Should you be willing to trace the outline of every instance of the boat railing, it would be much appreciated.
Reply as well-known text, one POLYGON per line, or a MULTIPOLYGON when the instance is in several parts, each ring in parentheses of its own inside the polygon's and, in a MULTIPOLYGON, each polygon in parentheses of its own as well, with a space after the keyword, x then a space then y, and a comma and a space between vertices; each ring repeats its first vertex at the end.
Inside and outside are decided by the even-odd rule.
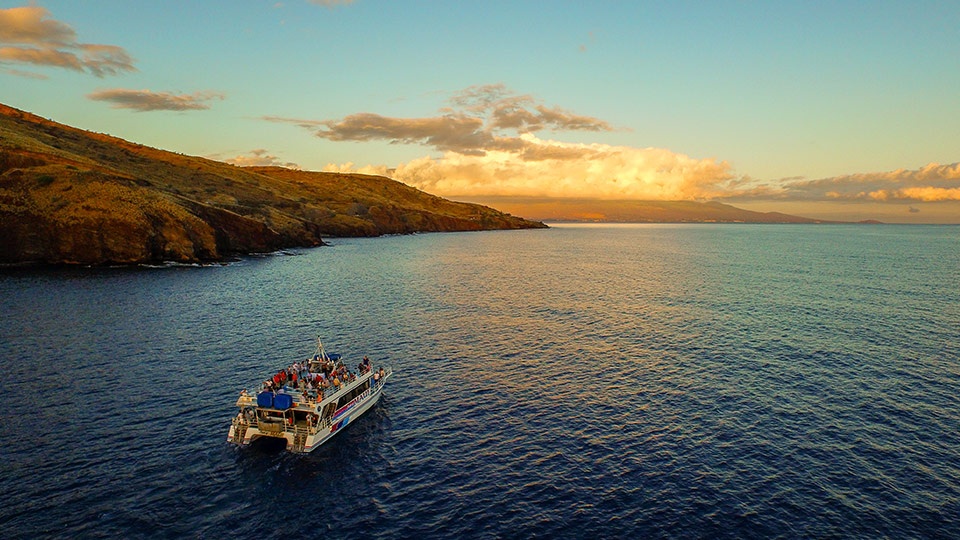
POLYGON ((265 422, 261 421, 256 425, 261 433, 280 433, 286 431, 284 423, 280 422, 265 422))
MULTIPOLYGON (((249 417, 245 415, 240 415, 231 420, 236 432, 253 427, 265 434, 278 435, 282 433, 290 433, 295 435, 307 432, 311 434, 332 427, 332 417, 319 417, 313 424, 289 423, 286 418, 282 421, 267 421, 259 418, 255 415, 249 417)), ((328 389, 314 401, 307 399, 302 395, 293 397, 295 406, 317 404, 324 399, 338 395, 347 389, 345 384, 341 387, 336 389, 328 389)), ((387 379, 392 373, 392 369, 384 368, 383 376, 374 381, 371 376, 370 381, 370 388, 360 395, 361 401, 366 399, 381 389, 387 379)), ((238 402, 239 406, 251 407, 256 406, 255 399, 251 396, 243 395, 238 402)))
POLYGON ((305 430, 312 434, 325 428, 329 428, 332 425, 331 418, 319 418, 314 422, 308 423, 300 421, 291 424, 288 420, 280 422, 257 420, 256 418, 250 419, 243 419, 236 416, 233 420, 233 424, 235 428, 240 426, 257 428, 262 433, 276 434, 283 433, 289 433, 296 434, 305 430))

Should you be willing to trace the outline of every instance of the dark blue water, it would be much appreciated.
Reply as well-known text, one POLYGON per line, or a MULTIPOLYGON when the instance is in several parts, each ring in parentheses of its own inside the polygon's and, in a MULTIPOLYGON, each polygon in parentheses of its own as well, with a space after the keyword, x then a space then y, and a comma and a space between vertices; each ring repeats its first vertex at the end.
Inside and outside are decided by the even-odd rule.
POLYGON ((353 538, 524 538, 959 537, 960 518, 960 227, 923 226, 648 225, 556 227, 549 230, 424 235, 335 241, 333 246, 214 267, 3 272, 0 276, 0 495, 0 538, 128 538, 196 537, 353 538), (305 457, 267 448, 239 449, 225 442, 236 394, 281 366, 311 353, 317 334, 330 350, 392 366, 395 372, 379 405, 330 444, 305 457))

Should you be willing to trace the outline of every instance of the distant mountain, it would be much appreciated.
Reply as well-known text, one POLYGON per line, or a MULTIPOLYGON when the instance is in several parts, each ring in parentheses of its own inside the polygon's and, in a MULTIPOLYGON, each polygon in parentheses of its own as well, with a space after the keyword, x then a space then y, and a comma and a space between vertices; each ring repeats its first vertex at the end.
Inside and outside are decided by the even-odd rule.
POLYGON ((500 210, 542 221, 637 223, 832 223, 826 221, 773 212, 764 213, 741 209, 730 205, 716 202, 612 200, 521 197, 470 197, 465 199, 473 202, 495 206, 500 210))
POLYGON ((58 264, 119 264, 170 261, 186 262, 219 261, 230 255, 272 251, 289 247, 321 245, 323 236, 370 236, 399 233, 535 228, 545 225, 508 215, 481 205, 448 201, 384 177, 354 174, 308 172, 278 168, 244 168, 206 159, 161 150, 67 126, 0 104, 0 263, 40 262, 58 264))

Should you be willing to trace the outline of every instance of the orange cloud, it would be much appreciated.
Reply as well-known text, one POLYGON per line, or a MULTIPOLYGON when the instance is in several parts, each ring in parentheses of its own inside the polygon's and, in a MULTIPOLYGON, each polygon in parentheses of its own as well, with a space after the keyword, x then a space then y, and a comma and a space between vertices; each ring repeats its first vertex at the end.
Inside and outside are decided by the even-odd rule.
POLYGON ((946 201, 960 201, 960 187, 952 188, 924 187, 916 187, 912 188, 906 188, 898 191, 896 195, 898 199, 903 199, 927 202, 946 201))
POLYGON ((0 9, 0 42, 9 43, 19 43, 45 46, 49 44, 68 46, 76 41, 76 34, 68 24, 45 18, 51 14, 45 9, 38 6, 26 6, 6 9, 0 9))
POLYGON ((423 157, 389 170, 385 167, 355 167, 352 163, 327 165, 324 170, 356 172, 387 175, 422 190, 442 196, 469 196, 492 195, 557 197, 584 197, 610 199, 674 200, 712 198, 726 191, 726 184, 732 179, 729 164, 709 159, 695 159, 663 149, 649 148, 644 149, 598 144, 577 144, 539 139, 531 134, 520 136, 524 144, 519 150, 496 150, 478 156, 447 151, 441 158, 423 157), (536 159, 524 158, 535 153, 536 159))
POLYGON ((323 121, 265 117, 269 121, 294 123, 325 139, 337 141, 360 141, 385 140, 392 143, 423 145, 443 152, 442 158, 424 157, 389 169, 385 166, 354 167, 354 163, 326 165, 327 171, 348 171, 387 175, 428 192, 445 196, 468 196, 493 195, 669 200, 710 198, 726 193, 733 179, 729 164, 711 159, 697 159, 658 148, 634 148, 601 144, 575 144, 540 138, 535 134, 544 131, 613 131, 614 127, 604 120, 574 113, 560 107, 544 105, 532 96, 514 94, 502 84, 472 86, 454 94, 440 116, 424 118, 393 118, 370 113, 353 114, 338 120, 323 121))
POLYGON ((206 102, 215 99, 223 100, 226 96, 222 93, 210 91, 176 95, 168 92, 156 92, 148 90, 108 89, 96 91, 85 96, 90 100, 113 102, 112 108, 123 109, 132 109, 139 112, 166 110, 180 111, 209 109, 211 107, 206 102))
POLYGON ((338 120, 307 120, 265 116, 264 120, 296 124, 318 137, 334 141, 388 141, 395 144, 421 145, 442 152, 441 157, 423 157, 392 167, 373 165, 356 168, 353 163, 327 165, 324 170, 357 172, 386 175, 440 196, 512 196, 658 200, 801 201, 929 201, 960 200, 960 164, 944 165, 933 163, 919 169, 842 176, 813 180, 793 178, 764 181, 734 174, 730 163, 712 158, 697 159, 665 149, 560 142, 537 136, 543 131, 612 131, 616 128, 605 121, 541 103, 532 96, 515 94, 501 84, 471 86, 453 95, 438 116, 422 118, 394 118, 371 113, 352 114, 338 120))
POLYGON ((949 201, 960 200, 960 163, 945 165, 932 163, 915 170, 899 169, 894 171, 846 175, 815 180, 793 180, 755 185, 754 192, 732 193, 728 197, 746 201, 748 197, 780 200, 889 201, 949 201))
POLYGON ((809 181, 796 179, 776 182, 762 182, 735 176, 727 162, 710 159, 696 159, 664 149, 623 147, 598 144, 574 144, 539 139, 529 134, 521 137, 525 145, 516 151, 489 151, 481 156, 447 152, 438 158, 424 157, 390 168, 383 166, 356 167, 353 163, 327 165, 324 170, 386 175, 428 192, 443 196, 515 196, 636 200, 726 200, 740 202, 760 201, 917 202, 960 201, 960 164, 944 165, 931 164, 915 171, 900 170, 887 173, 853 175, 809 181))
MULTIPOLYGON (((48 18, 50 14, 46 9, 34 5, 0 10, 0 45, 0 63, 14 63, 63 68, 90 73, 98 77, 117 74, 126 71, 136 71, 131 57, 120 46, 78 43, 73 29, 67 24, 48 18)), ((5 72, 16 75, 28 75, 20 70, 4 69, 5 72)))

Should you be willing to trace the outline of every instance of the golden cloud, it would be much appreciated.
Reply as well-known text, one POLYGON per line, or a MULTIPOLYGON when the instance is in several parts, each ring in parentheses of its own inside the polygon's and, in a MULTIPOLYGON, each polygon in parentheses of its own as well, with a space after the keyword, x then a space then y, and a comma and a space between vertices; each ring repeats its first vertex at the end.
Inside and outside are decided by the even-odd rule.
POLYGON ((661 200, 798 201, 927 201, 960 200, 960 164, 944 165, 933 163, 919 169, 840 176, 815 180, 792 178, 764 181, 734 174, 730 163, 712 158, 697 159, 665 149, 560 142, 537 136, 541 131, 612 131, 616 128, 600 119, 574 113, 560 107, 544 105, 532 96, 515 94, 501 84, 472 86, 454 94, 438 116, 422 118, 398 118, 369 113, 352 114, 338 120, 309 120, 264 116, 267 121, 292 123, 312 132, 315 136, 334 141, 388 141, 395 144, 421 145, 443 152, 441 157, 423 157, 389 168, 385 165, 357 167, 352 163, 327 165, 324 170, 347 171, 387 175, 426 191, 443 196, 513 196, 661 200))
POLYGON ((575 144, 539 139, 529 134, 521 137, 523 147, 515 151, 489 151, 480 156, 448 152, 438 158, 424 157, 390 168, 383 166, 356 167, 353 163, 329 164, 323 170, 385 175, 431 193, 447 197, 492 195, 620 200, 691 200, 770 201, 927 202, 960 201, 960 164, 946 165, 931 164, 915 171, 900 170, 887 173, 854 175, 810 181, 759 182, 735 176, 727 162, 713 159, 696 159, 664 149, 623 147, 598 144, 575 144))
POLYGON ((889 198, 893 198, 903 200, 910 200, 926 202, 951 201, 960 201, 960 187, 954 188, 924 187, 914 187, 899 190, 889 198))
POLYGON ((423 157, 389 170, 384 166, 355 168, 352 163, 326 165, 325 171, 349 171, 386 175, 428 192, 444 196, 471 196, 490 195, 556 197, 585 197, 603 199, 675 200, 713 198, 726 191, 726 184, 732 179, 729 164, 709 159, 695 159, 663 149, 649 148, 644 149, 598 144, 577 144, 546 140, 528 134, 521 136, 524 146, 520 151, 496 150, 477 155, 448 152, 439 158, 423 157), (524 159, 528 154, 536 154, 538 159, 524 159))
POLYGON ((749 197, 782 200, 798 200, 813 201, 817 200, 878 201, 914 201, 923 202, 960 200, 960 163, 944 165, 931 163, 916 170, 899 169, 894 171, 846 175, 815 180, 796 180, 782 181, 775 185, 768 184, 763 186, 762 197, 757 197, 758 193, 731 193, 728 197, 743 200, 749 197))
MULTIPOLYGON (((67 24, 48 18, 50 14, 46 9, 34 5, 0 10, 0 45, 0 63, 14 63, 63 68, 90 73, 98 77, 136 70, 133 59, 120 46, 78 43, 74 30, 67 24)), ((26 72, 5 68, 5 72, 17 75, 26 75, 26 72)))
POLYGON ((51 19, 45 19, 51 14, 45 9, 38 6, 26 6, 6 9, 0 9, 0 42, 42 45, 54 44, 68 47, 76 41, 76 35, 73 29, 67 24, 51 19))
POLYGON ((383 140, 398 144, 417 144, 443 151, 442 158, 424 157, 389 169, 385 166, 355 167, 353 163, 326 165, 325 170, 387 175, 428 192, 448 196, 495 195, 669 200, 710 198, 726 193, 733 179, 729 164, 711 159, 696 159, 664 149, 569 143, 539 138, 535 133, 543 131, 614 131, 613 126, 604 120, 574 113, 560 107, 544 105, 532 96, 514 94, 502 84, 472 86, 454 94, 439 116, 424 118, 393 118, 370 113, 353 114, 338 120, 303 120, 265 116, 268 121, 292 123, 309 130, 319 137, 335 141, 360 141, 383 140))

